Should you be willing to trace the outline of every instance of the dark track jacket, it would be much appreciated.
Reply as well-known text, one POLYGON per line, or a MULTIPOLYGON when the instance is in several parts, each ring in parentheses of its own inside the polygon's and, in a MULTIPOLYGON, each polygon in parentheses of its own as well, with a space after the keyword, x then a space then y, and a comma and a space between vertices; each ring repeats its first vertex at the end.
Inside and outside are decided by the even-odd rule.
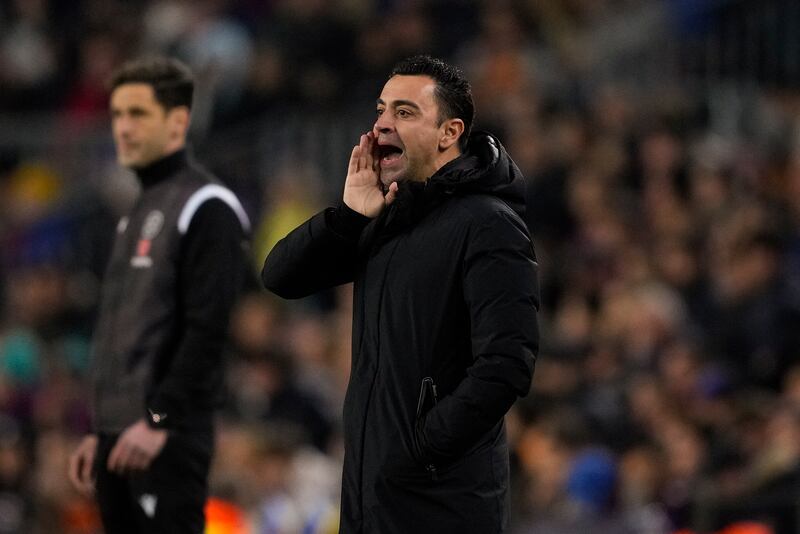
POLYGON ((93 425, 96 432, 113 435, 119 433, 139 419, 144 418, 154 427, 207 432, 211 429, 213 410, 219 401, 223 372, 222 353, 230 312, 247 273, 246 251, 243 247, 249 227, 247 216, 233 193, 179 151, 136 172, 142 184, 142 192, 133 208, 120 222, 103 284, 100 311, 92 348, 93 425))
POLYGON ((338 284, 354 281, 352 369, 344 407, 345 454, 342 493, 341 533, 498 533, 507 529, 509 459, 502 417, 518 397, 529 393, 538 346, 537 310, 539 305, 537 266, 530 236, 520 216, 524 209, 524 179, 497 139, 483 132, 472 135, 467 152, 443 167, 425 183, 402 183, 396 201, 372 221, 343 206, 318 213, 278 243, 266 260, 261 276, 266 288, 285 298, 298 298, 338 284))

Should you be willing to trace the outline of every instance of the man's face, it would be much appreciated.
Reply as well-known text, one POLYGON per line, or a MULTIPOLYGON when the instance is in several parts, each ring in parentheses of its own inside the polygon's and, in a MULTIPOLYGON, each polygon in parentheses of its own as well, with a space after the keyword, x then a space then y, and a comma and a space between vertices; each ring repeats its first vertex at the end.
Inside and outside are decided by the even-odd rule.
POLYGON ((110 108, 113 136, 116 146, 118 162, 122 165, 131 168, 142 168, 183 146, 188 116, 186 108, 177 108, 167 111, 156 99, 152 86, 144 83, 130 83, 118 86, 112 93, 110 101, 110 108))
POLYGON ((441 135, 441 126, 439 122, 439 110, 434 93, 436 83, 431 77, 419 75, 396 75, 388 80, 377 102, 377 119, 373 127, 380 165, 381 182, 386 186, 394 182, 407 180, 424 181, 437 171, 437 158, 439 154, 439 142, 441 135))

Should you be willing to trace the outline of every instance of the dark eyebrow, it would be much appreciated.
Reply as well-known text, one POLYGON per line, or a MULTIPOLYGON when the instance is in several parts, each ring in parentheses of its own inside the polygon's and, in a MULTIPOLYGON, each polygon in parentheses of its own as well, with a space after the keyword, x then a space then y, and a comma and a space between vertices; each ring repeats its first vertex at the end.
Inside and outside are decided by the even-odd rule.
POLYGON ((131 114, 146 114, 149 112, 145 108, 137 105, 135 105, 126 109, 118 107, 110 106, 108 110, 112 113, 123 113, 126 111, 131 114))
MULTIPOLYGON (((392 102, 395 107, 403 105, 411 107, 417 110, 420 110, 420 107, 415 103, 411 101, 407 100, 397 100, 392 102)), ((378 98, 376 102, 379 105, 387 105, 382 99, 378 98)))

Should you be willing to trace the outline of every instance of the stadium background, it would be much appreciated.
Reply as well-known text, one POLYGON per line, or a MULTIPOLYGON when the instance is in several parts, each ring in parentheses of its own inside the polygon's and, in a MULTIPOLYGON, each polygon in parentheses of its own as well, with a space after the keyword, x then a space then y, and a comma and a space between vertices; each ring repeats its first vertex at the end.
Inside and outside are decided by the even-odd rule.
MULTIPOLYGON (((474 86, 479 126, 497 133, 529 179, 529 220, 541 266, 543 343, 532 392, 507 418, 513 446, 513 532, 553 534, 577 532, 660 534, 679 532, 800 533, 800 192, 800 38, 800 2, 793 0, 126 0, 1 0, 0 16, 0 533, 99 533, 94 507, 71 491, 66 478, 66 457, 88 426, 86 368, 98 289, 114 223, 137 189, 133 177, 116 167, 108 126, 105 80, 121 60, 145 53, 171 53, 193 65, 200 81, 192 134, 196 155, 237 192, 255 222, 254 271, 272 244, 302 219, 339 197, 350 148, 373 121, 374 101, 394 61, 417 51, 441 56, 463 67, 474 86)), ((301 301, 285 303, 252 288, 238 306, 231 329, 229 389, 221 419, 208 532, 319 533, 335 531, 340 460, 339 413, 349 368, 349 287, 301 301)))

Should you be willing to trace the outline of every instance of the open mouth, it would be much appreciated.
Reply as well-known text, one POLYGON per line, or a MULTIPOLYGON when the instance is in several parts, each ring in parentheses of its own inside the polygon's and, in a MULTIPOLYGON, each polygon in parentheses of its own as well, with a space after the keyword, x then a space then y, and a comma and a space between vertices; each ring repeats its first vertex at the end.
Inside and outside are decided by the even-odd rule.
POLYGON ((378 145, 378 153, 380 160, 382 164, 388 164, 392 163, 400 158, 403 154, 403 150, 399 147, 392 145, 388 144, 378 145))

